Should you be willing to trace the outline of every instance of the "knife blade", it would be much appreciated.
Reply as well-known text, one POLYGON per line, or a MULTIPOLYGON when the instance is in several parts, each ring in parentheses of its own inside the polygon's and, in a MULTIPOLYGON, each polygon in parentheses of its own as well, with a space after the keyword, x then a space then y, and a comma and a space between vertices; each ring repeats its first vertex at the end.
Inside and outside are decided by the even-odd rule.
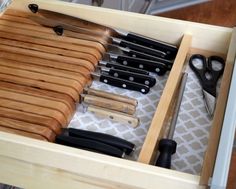
POLYGON ((103 67, 97 67, 100 69, 101 73, 108 73, 108 75, 113 76, 117 78, 123 79, 142 84, 149 86, 150 88, 154 86, 156 83, 156 79, 154 77, 141 74, 128 72, 126 71, 115 69, 103 67))
MULTIPOLYGON (((59 35, 63 35, 64 30, 67 30, 79 33, 88 34, 92 36, 103 36, 104 38, 104 34, 101 32, 90 30, 86 28, 82 28, 77 26, 67 24, 67 23, 60 22, 56 20, 52 20, 47 18, 36 16, 30 16, 30 19, 40 24, 48 27, 52 27, 56 34, 59 35)), ((124 47, 128 47, 133 50, 143 52, 154 56, 158 56, 164 58, 165 58, 166 54, 167 53, 158 50, 143 46, 132 42, 126 41, 122 39, 116 37, 108 36, 109 35, 105 36, 108 43, 116 44, 121 46, 124 47)))
POLYGON ((29 9, 34 13, 39 13, 39 14, 52 19, 56 19, 60 21, 69 23, 76 26, 92 29, 96 29, 103 32, 108 33, 107 30, 111 36, 114 36, 125 40, 134 43, 154 49, 165 53, 165 58, 170 59, 174 59, 176 55, 178 50, 177 46, 169 44, 165 42, 158 40, 154 39, 141 35, 131 32, 124 31, 120 29, 109 27, 99 24, 86 20, 76 17, 74 17, 60 13, 43 9, 39 9, 38 5, 36 4, 29 4, 29 9))
POLYGON ((109 76, 108 74, 102 73, 104 74, 91 73, 91 74, 94 79, 98 79, 99 81, 104 83, 110 85, 125 89, 141 92, 143 94, 147 94, 150 90, 150 88, 146 85, 141 84, 126 80, 117 78, 115 77, 109 76))
POLYGON ((113 62, 110 62, 101 60, 100 62, 99 60, 99 66, 103 66, 109 68, 122 70, 130 72, 137 73, 145 75, 149 75, 149 72, 145 70, 140 69, 131 67, 129 66, 124 66, 124 65, 113 62))
POLYGON ((125 152, 128 156, 129 155, 135 150, 135 145, 132 143, 128 141, 118 137, 113 136, 108 134, 91 131, 84 130, 72 128, 69 128, 65 130, 68 132, 69 136, 83 138, 85 138, 101 142, 118 148, 125 152))
POLYGON ((114 61, 123 65, 128 66, 145 70, 156 73, 158 75, 164 75, 168 69, 166 65, 163 63, 155 61, 138 58, 129 57, 129 56, 118 55, 110 53, 107 53, 103 56, 103 60, 108 61, 114 61))

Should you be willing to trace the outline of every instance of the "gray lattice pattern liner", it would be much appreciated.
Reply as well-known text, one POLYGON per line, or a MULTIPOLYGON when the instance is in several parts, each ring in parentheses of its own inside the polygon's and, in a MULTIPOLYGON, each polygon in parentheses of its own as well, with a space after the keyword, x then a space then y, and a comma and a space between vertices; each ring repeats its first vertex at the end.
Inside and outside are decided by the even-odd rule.
MULTIPOLYGON (((182 102, 174 136, 174 138, 178 144, 177 152, 172 159, 172 169, 193 174, 198 174, 200 173, 205 150, 206 150, 210 126, 211 126, 211 120, 207 115, 202 96, 201 87, 194 73, 188 68, 187 71, 189 74, 182 102)), ((126 125, 110 121, 106 119, 94 116, 93 114, 88 112, 84 113, 82 105, 78 105, 76 114, 68 127, 71 127, 106 133, 123 138, 132 142, 137 146, 137 150, 133 153, 131 157, 125 157, 128 159, 135 160, 137 159, 144 141, 153 116, 165 85, 168 75, 167 73, 165 76, 155 76, 157 79, 157 83, 151 90, 149 94, 143 95, 137 92, 117 88, 106 85, 96 81, 93 82, 92 87, 93 88, 115 93, 129 96, 137 99, 139 103, 136 114, 140 119, 140 126, 135 129, 126 125)))

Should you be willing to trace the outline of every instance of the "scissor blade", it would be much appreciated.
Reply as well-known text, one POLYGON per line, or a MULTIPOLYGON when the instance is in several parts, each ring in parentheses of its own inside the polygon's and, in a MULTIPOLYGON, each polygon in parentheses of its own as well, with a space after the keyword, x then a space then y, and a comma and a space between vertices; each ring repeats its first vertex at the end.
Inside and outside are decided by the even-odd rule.
POLYGON ((203 90, 203 96, 206 108, 207 111, 210 116, 212 117, 214 112, 216 100, 216 97, 207 92, 208 91, 203 90))

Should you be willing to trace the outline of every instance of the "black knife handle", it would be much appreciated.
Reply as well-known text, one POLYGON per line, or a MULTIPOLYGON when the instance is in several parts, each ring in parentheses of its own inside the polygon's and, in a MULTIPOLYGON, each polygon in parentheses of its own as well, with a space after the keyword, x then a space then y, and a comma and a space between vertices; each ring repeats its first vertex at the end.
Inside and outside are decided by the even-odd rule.
POLYGON ((100 81, 107 84, 121 88, 131 90, 138 91, 144 94, 147 94, 150 90, 150 88, 148 86, 141 84, 129 81, 122 79, 121 79, 107 75, 103 74, 101 74, 100 77, 100 81))
POLYGON ((148 38, 149 37, 144 37, 140 35, 133 33, 129 33, 125 36, 123 36, 123 39, 131 42, 134 43, 154 49, 160 51, 165 52, 166 56, 162 58, 170 59, 174 59, 177 53, 178 49, 177 47, 163 42, 148 38))
POLYGON ((121 51, 125 54, 124 55, 135 58, 145 59, 154 61, 158 62, 163 63, 166 65, 168 70, 172 70, 171 69, 173 65, 173 61, 161 58, 154 56, 148 54, 133 50, 129 49, 128 51, 121 51))
POLYGON ((168 69, 166 65, 165 64, 153 61, 144 59, 134 58, 126 56, 117 56, 116 62, 120 63, 120 64, 129 66, 145 70, 156 73, 156 74, 160 75, 164 75, 168 69))
POLYGON ((124 40, 120 40, 120 41, 119 45, 123 47, 127 47, 133 50, 138 51, 149 54, 155 56, 163 58, 166 58, 165 55, 166 57, 166 53, 164 52, 153 49, 140 45, 130 42, 124 40))
POLYGON ((140 74, 134 73, 129 72, 116 69, 109 69, 109 71, 108 72, 110 76, 113 76, 118 78, 127 80, 138 83, 146 85, 150 87, 153 87, 156 83, 156 79, 154 77, 140 74))
POLYGON ((59 134, 56 138, 56 143, 72 147, 88 150, 97 152, 113 156, 118 157, 124 157, 124 152, 120 149, 110 145, 104 143, 89 139, 83 138, 78 138, 70 136, 60 135, 59 134))
POLYGON ((130 72, 135 73, 146 75, 149 75, 149 72, 145 70, 140 69, 131 67, 129 66, 125 66, 117 63, 113 63, 109 62, 108 64, 107 62, 105 66, 108 68, 117 69, 126 71, 130 72))
POLYGON ((118 148, 125 152, 128 155, 135 150, 135 145, 132 143, 126 140, 110 135, 107 134, 90 131, 82 130, 80 129, 68 128, 69 135, 75 137, 85 138, 90 139, 104 143, 118 148))

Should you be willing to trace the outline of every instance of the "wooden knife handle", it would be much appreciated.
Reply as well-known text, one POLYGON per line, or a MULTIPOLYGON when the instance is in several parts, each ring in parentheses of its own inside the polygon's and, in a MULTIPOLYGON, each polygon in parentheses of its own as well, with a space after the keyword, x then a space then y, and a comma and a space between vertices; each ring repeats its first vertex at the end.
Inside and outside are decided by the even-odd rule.
POLYGON ((129 96, 120 95, 116 94, 103 91, 95 89, 90 88, 86 88, 87 94, 88 94, 101 97, 122 102, 129 104, 130 104, 136 107, 138 105, 138 101, 136 99, 128 97, 129 96))
POLYGON ((84 99, 83 97, 84 103, 85 103, 89 105, 92 105, 100 107, 107 109, 108 109, 107 111, 111 110, 115 110, 116 111, 121 112, 132 115, 134 114, 136 109, 135 106, 122 102, 117 101, 101 97, 90 95, 84 95, 84 99))
POLYGON ((121 123, 126 124, 135 128, 136 127, 139 125, 139 119, 137 117, 125 114, 126 113, 123 113, 111 110, 109 111, 106 109, 98 107, 91 105, 90 104, 87 108, 87 111, 94 113, 96 115, 104 117, 109 119, 110 120, 116 121, 121 123))

